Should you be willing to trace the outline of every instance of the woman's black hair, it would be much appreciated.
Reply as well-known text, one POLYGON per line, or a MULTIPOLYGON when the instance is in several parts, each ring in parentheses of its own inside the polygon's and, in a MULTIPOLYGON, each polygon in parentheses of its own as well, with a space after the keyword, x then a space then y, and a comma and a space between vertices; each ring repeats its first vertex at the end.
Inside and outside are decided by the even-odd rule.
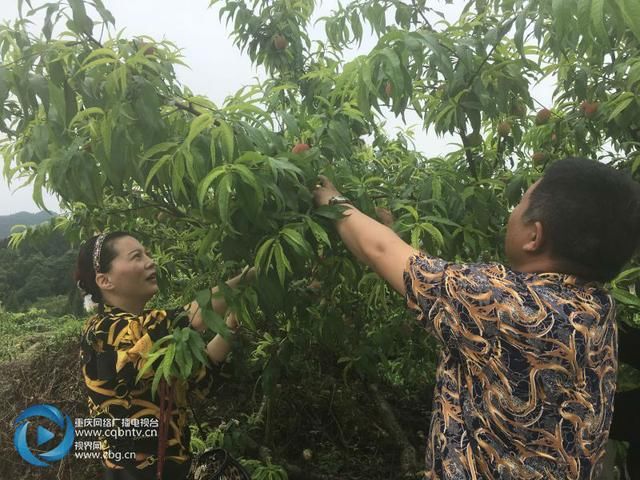
POLYGON ((571 262, 590 272, 590 280, 607 282, 616 277, 635 253, 640 243, 640 185, 627 173, 601 163, 583 158, 570 157, 551 164, 540 181, 531 193, 529 205, 523 216, 525 222, 540 221, 550 242, 552 253, 557 257, 571 262))
MULTIPOLYGON (((96 274, 93 263, 93 256, 96 243, 100 235, 95 235, 81 245, 79 250, 74 277, 78 287, 86 293, 91 295, 93 302, 97 303, 100 313, 104 313, 104 301, 101 291, 96 282, 96 274)), ((108 273, 111 268, 111 264, 113 260, 117 255, 114 245, 116 239, 127 236, 132 236, 129 232, 117 231, 106 234, 100 251, 99 264, 99 269, 101 273, 108 273)))

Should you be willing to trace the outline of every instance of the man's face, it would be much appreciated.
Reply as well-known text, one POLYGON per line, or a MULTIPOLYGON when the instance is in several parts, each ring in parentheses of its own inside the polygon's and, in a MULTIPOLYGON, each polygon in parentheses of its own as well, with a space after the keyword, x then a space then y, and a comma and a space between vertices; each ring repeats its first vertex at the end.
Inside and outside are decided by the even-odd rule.
POLYGON ((529 206, 530 198, 532 192, 541 180, 538 180, 527 189, 518 205, 512 211, 508 220, 505 241, 505 252, 510 265, 514 267, 520 266, 528 257, 528 252, 525 248, 532 240, 535 236, 535 226, 531 223, 527 223, 522 219, 529 206))

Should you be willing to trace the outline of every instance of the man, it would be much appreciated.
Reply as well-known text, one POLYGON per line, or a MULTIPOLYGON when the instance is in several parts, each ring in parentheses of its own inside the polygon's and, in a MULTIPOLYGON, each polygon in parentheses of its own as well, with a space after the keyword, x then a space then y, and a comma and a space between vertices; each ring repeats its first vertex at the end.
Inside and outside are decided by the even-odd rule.
POLYGON ((509 267, 499 264, 454 264, 414 249, 389 229, 355 209, 324 176, 320 178, 313 195, 317 205, 343 203, 347 208, 343 218, 337 221, 337 230, 348 249, 404 296, 424 327, 439 339, 443 347, 437 374, 429 439, 426 454, 426 479, 530 479, 559 480, 596 478, 598 465, 604 454, 612 415, 617 371, 617 335, 614 301, 601 284, 615 277, 635 252, 640 236, 640 187, 631 178, 608 166, 584 159, 570 158, 552 164, 541 179, 530 187, 509 217, 505 243, 509 267))

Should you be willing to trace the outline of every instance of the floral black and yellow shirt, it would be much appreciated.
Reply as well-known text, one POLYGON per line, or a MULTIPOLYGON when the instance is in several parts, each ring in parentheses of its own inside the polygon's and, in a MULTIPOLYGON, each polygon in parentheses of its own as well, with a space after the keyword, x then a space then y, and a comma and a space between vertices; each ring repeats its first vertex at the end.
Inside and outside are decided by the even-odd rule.
POLYGON ((554 480, 595 479, 600 461, 603 457, 613 411, 617 366, 617 332, 614 301, 599 283, 581 281, 575 276, 556 273, 525 273, 513 271, 500 264, 455 264, 424 254, 410 257, 404 273, 408 305, 417 315, 418 321, 442 343, 426 457, 426 478, 451 480, 482 479, 554 480))
MULTIPOLYGON (((141 434, 137 437, 108 435, 100 436, 102 453, 112 464, 137 473, 137 478, 155 478, 158 444, 157 428, 160 412, 158 395, 151 397, 151 386, 156 364, 148 369, 137 384, 136 377, 144 365, 146 354, 152 347, 153 343, 169 333, 173 328, 189 326, 189 321, 183 306, 172 310, 148 309, 138 316, 106 304, 103 314, 92 315, 85 323, 82 331, 80 356, 82 372, 88 392, 89 414, 91 418, 107 419, 103 426, 114 419, 116 427, 123 427, 123 419, 129 425, 136 424, 151 428, 140 429, 141 434), (152 454, 147 460, 137 461, 126 458, 125 452, 136 452, 152 454)), ((213 380, 213 371, 202 366, 189 380, 174 384, 173 403, 165 457, 165 476, 170 477, 172 472, 183 472, 190 463, 190 432, 187 421, 188 402, 186 397, 188 390, 193 391, 201 399, 205 396, 213 380)))

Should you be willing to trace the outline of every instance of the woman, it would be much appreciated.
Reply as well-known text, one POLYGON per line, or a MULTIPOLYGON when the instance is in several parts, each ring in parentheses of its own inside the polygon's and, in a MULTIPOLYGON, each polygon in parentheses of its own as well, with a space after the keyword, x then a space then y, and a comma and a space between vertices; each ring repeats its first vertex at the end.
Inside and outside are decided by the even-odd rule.
MULTIPOLYGON (((197 302, 169 310, 144 308, 146 304, 158 291, 155 264, 138 240, 126 232, 114 232, 94 236, 80 248, 75 275, 78 287, 97 305, 99 311, 84 324, 81 342, 81 367, 88 393, 89 411, 94 428, 101 426, 104 430, 100 438, 106 480, 126 480, 163 478, 177 480, 186 478, 191 463, 190 432, 187 422, 187 389, 208 389, 212 379, 211 371, 203 367, 187 382, 182 381, 167 385, 162 381, 154 400, 151 396, 151 384, 155 372, 151 367, 136 384, 136 378, 153 343, 169 333, 173 328, 190 326, 200 332, 206 331, 197 302)), ((218 334, 206 347, 206 353, 214 364, 222 363, 230 350, 230 345, 218 334)), ((228 308, 224 299, 212 299, 212 307, 223 316, 228 308)), ((236 287, 243 280, 253 276, 253 269, 226 282, 231 287, 236 287)), ((231 312, 226 318, 226 324, 234 333, 239 325, 231 312)))

